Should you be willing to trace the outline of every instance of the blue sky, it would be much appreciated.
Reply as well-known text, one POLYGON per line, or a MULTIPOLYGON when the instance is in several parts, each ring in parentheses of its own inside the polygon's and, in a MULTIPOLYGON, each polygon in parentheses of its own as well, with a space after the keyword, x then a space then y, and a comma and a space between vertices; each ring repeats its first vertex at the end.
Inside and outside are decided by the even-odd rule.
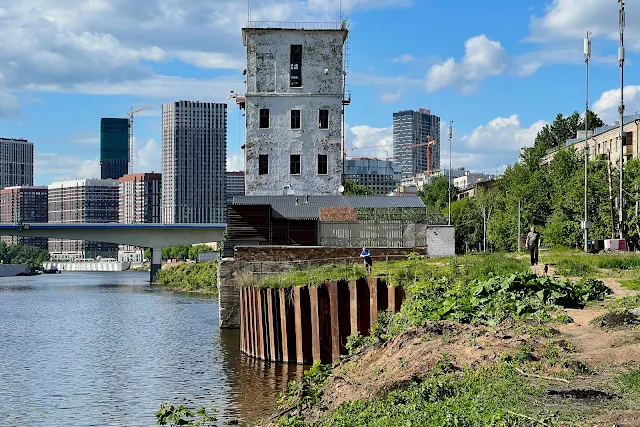
MULTIPOLYGON (((620 84, 617 60, 618 3, 612 0, 493 0, 486 3, 475 0, 437 0, 342 0, 343 11, 350 25, 348 83, 353 99, 346 115, 348 147, 390 144, 392 112, 407 109, 428 108, 445 123, 454 120, 453 165, 493 173, 516 160, 519 147, 531 144, 537 131, 559 113, 585 110, 585 70, 582 49, 585 31, 593 31, 593 54, 590 71, 590 106, 608 122, 616 119, 620 84)), ((63 179, 97 177, 100 117, 125 117, 130 108, 152 107, 136 117, 136 171, 160 171, 160 104, 181 99, 224 102, 230 90, 242 91, 245 59, 240 30, 247 18, 246 0, 147 0, 141 3, 122 0, 4 0, 0 12, 0 137, 23 137, 36 143, 35 184, 44 184, 63 179)), ((339 0, 251 0, 252 19, 276 21, 331 21, 339 19, 339 0)), ((638 67, 640 30, 632 24, 640 20, 640 5, 627 1, 625 88, 626 112, 640 111, 640 85, 638 67)), ((229 170, 242 168, 243 123, 240 111, 233 104, 229 111, 228 136, 229 170)), ((384 148, 352 150, 348 154, 385 156, 384 148)), ((443 161, 448 161, 447 144, 443 141, 443 161)))

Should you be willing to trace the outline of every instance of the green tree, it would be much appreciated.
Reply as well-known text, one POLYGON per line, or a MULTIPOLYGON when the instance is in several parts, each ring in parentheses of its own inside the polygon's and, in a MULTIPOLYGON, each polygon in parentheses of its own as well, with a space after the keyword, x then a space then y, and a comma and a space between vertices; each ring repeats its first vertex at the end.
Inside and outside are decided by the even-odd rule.
POLYGON ((0 242, 0 260, 6 264, 19 264, 26 263, 31 267, 41 266, 45 262, 50 260, 49 253, 46 251, 36 247, 21 245, 7 245, 4 243, 0 242))
POLYGON ((357 184, 355 181, 348 179, 343 182, 344 190, 343 195, 349 196, 360 195, 374 195, 375 193, 370 189, 368 187, 357 184))
MULTIPOLYGON (((445 176, 438 176, 431 179, 431 184, 423 186, 418 192, 418 194, 422 199, 425 205, 430 208, 440 211, 448 207, 448 202, 449 198, 448 194, 449 188, 449 179, 445 176)), ((452 200, 455 200, 456 194, 456 188, 452 185, 452 200)))

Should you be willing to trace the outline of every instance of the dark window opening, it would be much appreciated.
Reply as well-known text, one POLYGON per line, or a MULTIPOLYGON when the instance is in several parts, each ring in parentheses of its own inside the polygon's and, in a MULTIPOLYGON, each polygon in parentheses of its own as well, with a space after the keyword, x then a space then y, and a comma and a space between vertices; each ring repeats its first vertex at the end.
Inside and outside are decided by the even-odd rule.
POLYGON ((300 155, 295 154, 297 155, 290 155, 290 174, 295 175, 299 175, 300 173, 301 168, 300 161, 300 155))
POLYGON ((301 69, 302 67, 302 45, 290 45, 290 87, 302 87, 301 69))
POLYGON ((299 110, 291 110, 291 129, 300 129, 301 127, 301 111, 299 110))
POLYGON ((318 174, 328 174, 328 156, 325 154, 318 154, 318 174))
POLYGON ((262 128, 269 128, 270 115, 269 114, 269 109, 260 109, 260 120, 259 127, 262 128))
POLYGON ((260 155, 259 156, 259 175, 264 175, 268 174, 268 155, 262 154, 260 155))
POLYGON ((319 128, 322 129, 328 129, 329 127, 329 110, 323 109, 319 111, 319 128))

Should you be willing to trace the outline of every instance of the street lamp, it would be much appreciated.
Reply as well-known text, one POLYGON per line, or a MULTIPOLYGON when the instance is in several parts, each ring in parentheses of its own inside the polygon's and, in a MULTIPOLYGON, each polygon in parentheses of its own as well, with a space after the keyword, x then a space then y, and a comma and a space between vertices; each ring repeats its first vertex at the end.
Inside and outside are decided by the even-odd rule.
POLYGON ((618 54, 619 64, 621 72, 621 88, 619 114, 620 114, 620 133, 619 137, 620 141, 620 167, 619 200, 618 206, 619 214, 619 238, 623 239, 623 176, 623 163, 624 155, 623 151, 625 146, 624 135, 624 98, 623 94, 624 86, 624 62, 625 58, 624 43, 624 33, 625 19, 624 0, 617 0, 620 4, 619 15, 619 22, 620 44, 618 54))
POLYGON ((588 212, 587 197, 588 183, 587 179, 588 173, 588 156, 589 152, 588 147, 588 122, 589 100, 588 94, 589 82, 589 62, 591 54, 591 41, 589 37, 590 33, 587 30, 587 34, 584 40, 584 53, 586 68, 586 94, 585 121, 585 135, 584 158, 584 169, 585 167, 584 175, 584 220, 583 224, 584 234, 584 251, 588 253, 588 229, 590 225, 588 221, 588 212))

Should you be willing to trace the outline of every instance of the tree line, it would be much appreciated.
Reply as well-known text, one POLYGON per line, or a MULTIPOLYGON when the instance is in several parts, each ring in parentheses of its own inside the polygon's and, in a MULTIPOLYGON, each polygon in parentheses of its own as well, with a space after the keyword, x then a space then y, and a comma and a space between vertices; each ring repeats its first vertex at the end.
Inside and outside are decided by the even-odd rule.
POLYGON ((27 263, 31 267, 41 266, 44 262, 49 261, 50 257, 48 252, 42 249, 35 247, 17 244, 18 245, 7 245, 0 241, 0 261, 5 264, 18 264, 27 263))
MULTIPOLYGON (((452 203, 452 222, 456 227, 456 250, 460 252, 483 248, 485 240, 488 249, 503 251, 515 251, 530 227, 535 226, 541 232, 544 246, 580 248, 585 244, 581 223, 584 219, 584 153, 571 147, 565 147, 565 140, 577 137, 577 131, 584 128, 584 122, 579 113, 575 112, 570 116, 557 115, 553 123, 544 127, 537 135, 533 146, 522 150, 517 162, 508 167, 492 187, 480 190, 475 197, 458 200, 452 203), (550 164, 543 164, 542 159, 551 148, 559 149, 550 164), (518 218, 520 218, 521 231, 518 235, 518 218)), ((613 199, 618 195, 619 170, 608 162, 606 154, 590 160, 588 166, 587 214, 592 226, 589 232, 589 240, 612 238, 612 222, 610 184, 613 189, 613 199)), ((623 187, 626 193, 623 227, 623 232, 630 245, 637 248, 640 242, 640 225, 638 213, 640 194, 640 160, 634 159, 625 163, 623 187)), ((448 205, 448 182, 446 177, 436 177, 430 185, 423 188, 419 194, 427 205, 447 213, 448 205)), ((590 130, 605 125, 596 114, 590 111, 587 115, 587 125, 590 130)), ((613 225, 617 236, 618 218, 617 211, 614 206, 613 225)))
MULTIPOLYGON (((188 260, 198 260, 198 252, 214 252, 215 250, 210 246, 203 244, 193 246, 191 245, 185 245, 162 248, 162 259, 165 260, 171 259, 188 260)), ((145 249, 145 258, 151 260, 151 249, 145 249)))

